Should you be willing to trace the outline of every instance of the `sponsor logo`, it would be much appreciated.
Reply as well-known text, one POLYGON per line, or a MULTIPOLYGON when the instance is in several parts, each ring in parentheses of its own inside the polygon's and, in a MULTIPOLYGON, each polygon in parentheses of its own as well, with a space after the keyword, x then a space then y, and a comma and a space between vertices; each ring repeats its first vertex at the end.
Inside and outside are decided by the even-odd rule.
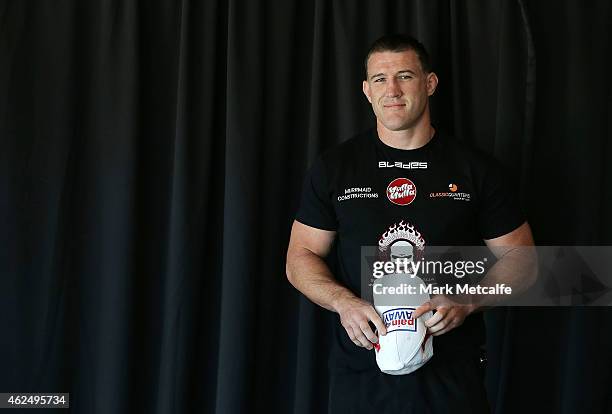
POLYGON ((386 191, 388 200, 394 204, 403 206, 408 205, 412 203, 416 197, 416 187, 414 183, 410 180, 406 178, 396 178, 389 184, 386 191))
POLYGON ((417 327, 413 315, 415 308, 396 308, 383 312, 382 319, 387 329, 387 333, 397 331, 402 331, 417 332, 417 327))
POLYGON ((379 168, 389 168, 414 169, 427 169, 428 165, 428 162, 411 162, 405 163, 397 161, 395 162, 391 162, 381 161, 377 163, 379 168))
POLYGON ((337 197, 337 200, 340 202, 352 199, 377 198, 379 197, 378 193, 372 191, 372 187, 352 187, 345 189, 343 194, 337 197))
POLYGON ((470 201, 471 197, 470 193, 463 192, 459 192, 459 186, 453 182, 448 185, 449 192, 434 192, 430 193, 429 198, 447 198, 460 201, 470 201))
POLYGON ((381 236, 378 242, 379 254, 381 260, 385 260, 394 261, 400 259, 406 259, 410 261, 416 260, 421 257, 425 247, 425 241, 420 232, 411 224, 400 221, 399 223, 395 223, 388 228, 381 236))

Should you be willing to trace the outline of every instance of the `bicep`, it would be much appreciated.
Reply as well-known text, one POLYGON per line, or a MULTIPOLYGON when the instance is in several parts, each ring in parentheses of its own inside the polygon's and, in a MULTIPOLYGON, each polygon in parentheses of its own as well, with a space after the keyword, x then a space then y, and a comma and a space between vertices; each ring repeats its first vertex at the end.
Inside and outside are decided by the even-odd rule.
POLYGON ((293 224, 289 244, 288 255, 299 253, 305 250, 309 251, 320 257, 326 257, 331 249, 336 233, 335 231, 324 230, 309 226, 295 220, 293 224))
POLYGON ((492 239, 484 240, 486 244, 495 254, 498 257, 513 248, 521 246, 533 246, 534 244, 532 233, 529 225, 526 221, 519 226, 519 227, 508 233, 492 239))

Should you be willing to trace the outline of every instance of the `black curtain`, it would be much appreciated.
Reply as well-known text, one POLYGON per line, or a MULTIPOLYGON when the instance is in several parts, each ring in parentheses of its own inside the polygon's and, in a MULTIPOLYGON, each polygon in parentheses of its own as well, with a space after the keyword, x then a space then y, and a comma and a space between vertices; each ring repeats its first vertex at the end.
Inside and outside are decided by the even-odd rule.
MULTIPOLYGON (((72 413, 92 413, 275 412, 326 412, 328 328, 337 318, 307 302, 285 280, 284 256, 305 170, 318 153, 375 123, 361 89, 364 52, 375 38, 387 32, 405 32, 420 38, 429 49, 441 83, 432 101, 434 125, 495 155, 511 169, 538 244, 608 245, 612 239, 612 198, 606 187, 611 181, 611 42, 609 30, 612 5, 607 1, 468 0, 378 1, 90 1, 0 1, 0 268, 2 284, 0 306, 1 392, 70 392, 72 413)), ((612 412, 612 315, 608 308, 504 308, 488 312, 488 390, 494 412, 612 412)))

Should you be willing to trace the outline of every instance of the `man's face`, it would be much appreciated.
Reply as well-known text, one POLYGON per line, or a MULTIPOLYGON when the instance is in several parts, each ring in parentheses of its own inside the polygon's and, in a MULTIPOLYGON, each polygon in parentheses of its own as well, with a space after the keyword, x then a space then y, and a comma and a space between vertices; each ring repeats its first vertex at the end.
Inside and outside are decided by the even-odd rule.
POLYGON ((406 130, 415 126, 428 108, 428 97, 434 93, 438 81, 436 75, 432 72, 428 74, 423 71, 417 55, 413 50, 399 52, 390 52, 386 51, 373 53, 368 60, 368 77, 363 83, 363 91, 370 103, 379 123, 389 130, 394 131, 406 130))

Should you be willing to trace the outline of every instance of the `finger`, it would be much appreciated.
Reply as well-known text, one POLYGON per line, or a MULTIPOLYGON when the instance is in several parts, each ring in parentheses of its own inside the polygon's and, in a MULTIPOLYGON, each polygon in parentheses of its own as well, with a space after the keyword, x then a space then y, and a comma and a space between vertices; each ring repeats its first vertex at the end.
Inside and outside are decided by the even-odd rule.
POLYGON ((443 320, 447 313, 447 309, 442 307, 437 310, 437 311, 433 316, 424 322, 425 326, 429 328, 432 327, 438 323, 442 320, 443 320))
POLYGON ((433 310, 433 306, 431 302, 426 302, 415 309, 413 318, 416 319, 420 317, 423 314, 431 310, 433 310))
POLYGON ((355 334, 354 334, 352 329, 351 326, 346 326, 344 327, 351 341, 356 345, 360 347, 362 346, 360 342, 356 339, 355 334))
POLYGON ((445 318, 445 327, 432 335, 436 336, 441 335, 451 330, 456 328, 462 324, 464 320, 464 316, 455 312, 449 312, 452 313, 445 318))
POLYGON ((366 337, 362 331, 359 326, 353 326, 353 332, 355 335, 356 339, 360 342, 362 347, 369 349, 373 348, 372 347, 372 344, 366 337))
POLYGON ((458 325, 457 321, 453 319, 443 327, 443 328, 432 333, 433 336, 439 336, 446 333, 451 330, 457 327, 458 325))
POLYGON ((443 329, 439 331, 430 333, 433 336, 439 336, 444 334, 453 329, 454 328, 449 325, 443 329))
POLYGON ((437 323, 427 328, 427 331, 434 335, 435 335, 445 329, 449 323, 449 319, 443 319, 437 323))
POLYGON ((436 323, 429 325, 428 330, 430 333, 439 335, 457 326, 455 323, 457 322, 457 313, 455 308, 445 309, 447 308, 440 308, 442 312, 437 312, 435 316, 439 314, 443 315, 441 319, 436 323))
POLYGON ((378 334, 383 336, 386 335, 386 327, 381 318, 376 311, 372 308, 369 313, 368 316, 370 321, 375 325, 378 332, 378 334))
POLYGON ((367 322, 364 323, 359 326, 361 330, 368 340, 369 342, 374 343, 378 342, 378 338, 371 328, 367 322))

